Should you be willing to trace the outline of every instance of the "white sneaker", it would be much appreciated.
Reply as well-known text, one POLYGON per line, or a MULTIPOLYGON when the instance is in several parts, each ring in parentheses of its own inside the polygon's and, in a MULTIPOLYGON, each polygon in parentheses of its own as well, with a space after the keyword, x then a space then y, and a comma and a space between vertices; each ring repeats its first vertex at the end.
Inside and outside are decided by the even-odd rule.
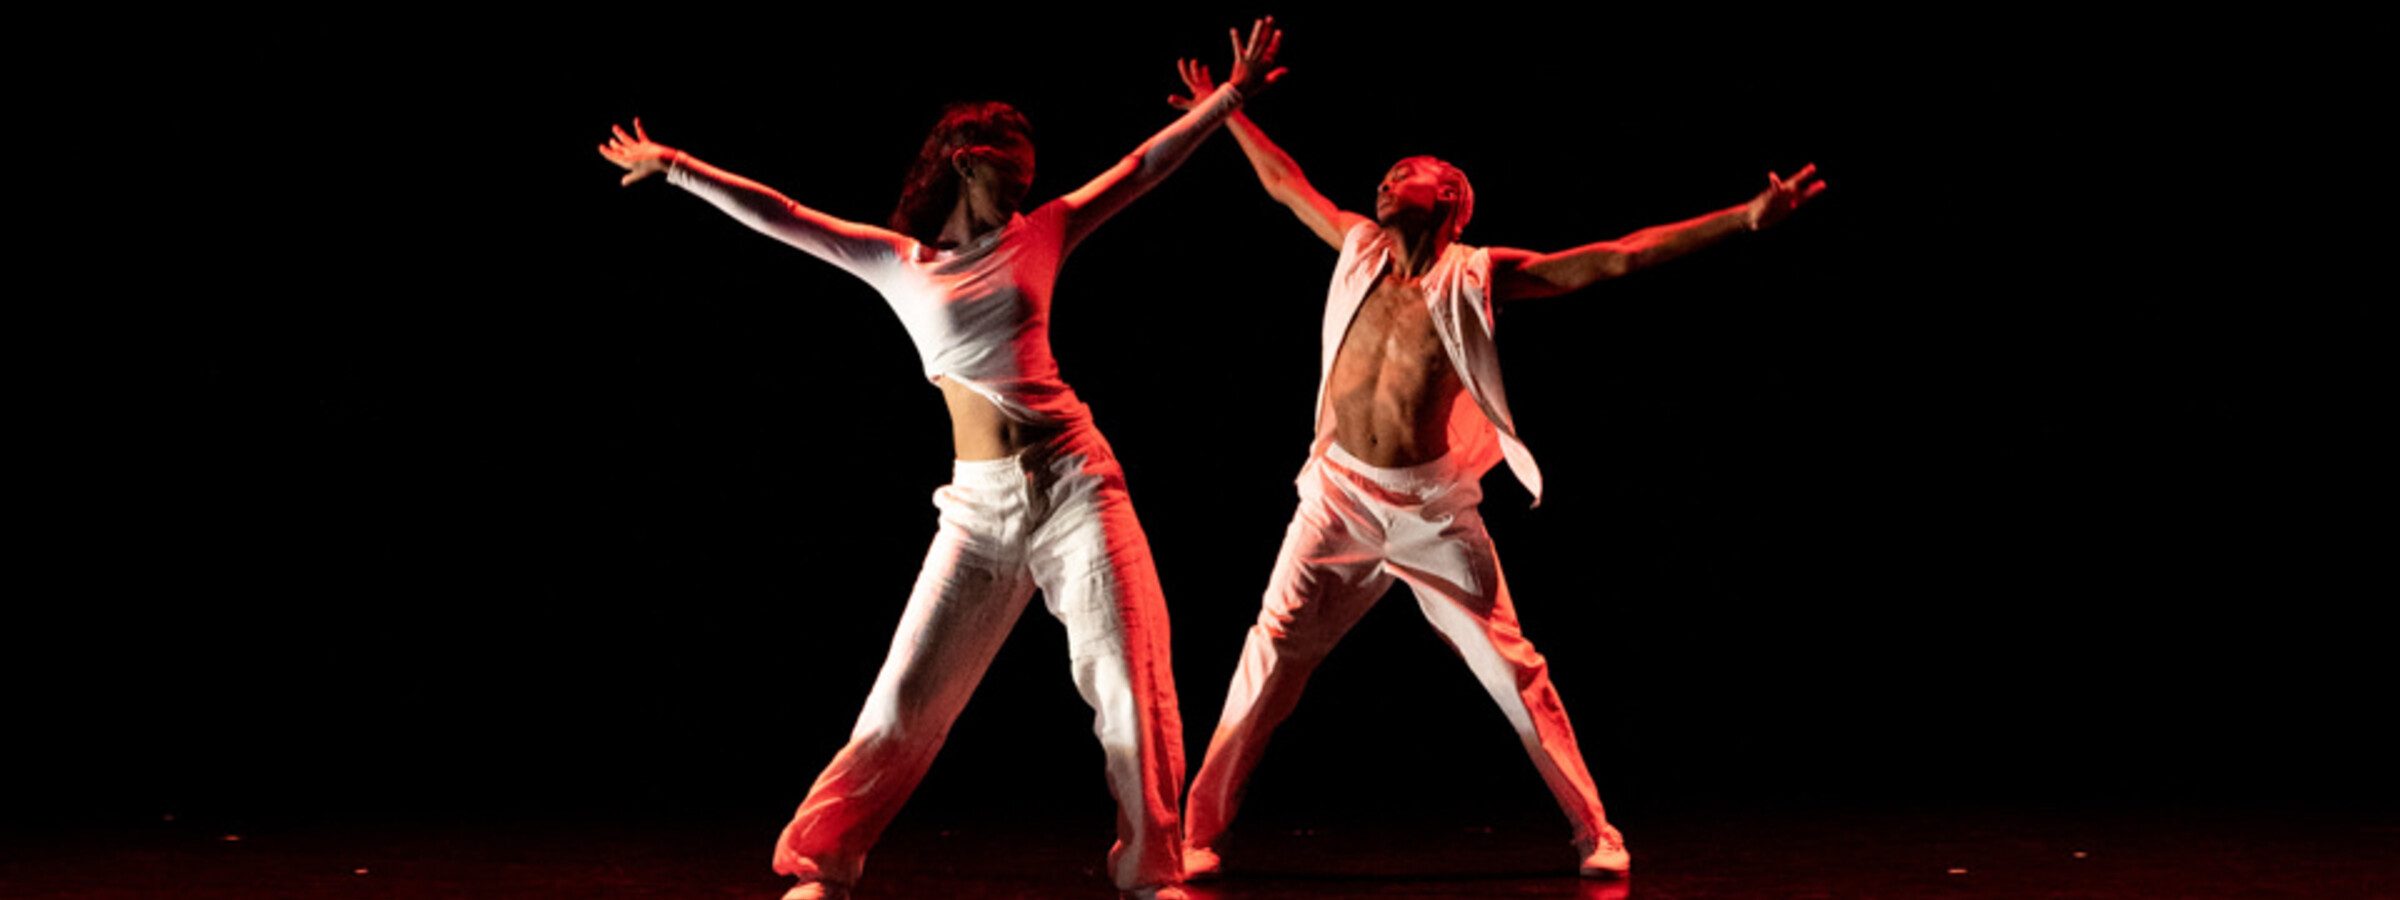
POLYGON ((1624 844, 1622 833, 1612 826, 1602 825, 1595 847, 1585 848, 1579 871, 1582 876, 1600 878, 1623 878, 1630 873, 1630 855, 1624 844))
POLYGON ((851 895, 847 886, 836 883, 819 881, 804 883, 795 886, 783 896, 782 900, 849 900, 851 895))

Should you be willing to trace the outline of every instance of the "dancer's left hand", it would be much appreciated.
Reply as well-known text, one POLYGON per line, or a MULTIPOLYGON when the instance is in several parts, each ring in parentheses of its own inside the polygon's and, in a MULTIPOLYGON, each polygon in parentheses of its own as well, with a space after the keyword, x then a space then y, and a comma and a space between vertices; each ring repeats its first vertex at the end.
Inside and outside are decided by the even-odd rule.
POLYGON ((633 120, 634 132, 630 135, 621 127, 611 125, 614 136, 609 142, 598 147, 600 155, 629 172, 621 180, 621 185, 629 186, 652 174, 665 171, 681 153, 677 150, 649 140, 638 117, 633 120))
POLYGON ((1780 221, 1793 210, 1826 189, 1825 182, 1805 183, 1815 176, 1815 166, 1811 162, 1786 181, 1769 171, 1770 187, 1762 192, 1750 202, 1746 210, 1748 227, 1754 231, 1768 227, 1780 221))
POLYGON ((1170 95, 1167 102, 1176 109, 1189 110, 1198 105, 1214 92, 1215 86, 1209 66, 1197 60, 1179 59, 1177 63, 1178 73, 1191 92, 1191 96, 1170 95))

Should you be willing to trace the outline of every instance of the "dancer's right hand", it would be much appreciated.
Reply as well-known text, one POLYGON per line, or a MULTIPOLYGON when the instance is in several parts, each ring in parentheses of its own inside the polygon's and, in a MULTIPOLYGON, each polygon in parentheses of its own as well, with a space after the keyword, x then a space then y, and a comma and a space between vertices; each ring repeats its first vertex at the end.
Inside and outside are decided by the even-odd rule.
POLYGON ((598 147, 599 154, 627 171, 620 183, 628 186, 654 173, 666 171, 680 154, 677 150, 649 140, 638 117, 633 120, 634 132, 630 136, 622 127, 611 125, 614 136, 609 142, 598 147))

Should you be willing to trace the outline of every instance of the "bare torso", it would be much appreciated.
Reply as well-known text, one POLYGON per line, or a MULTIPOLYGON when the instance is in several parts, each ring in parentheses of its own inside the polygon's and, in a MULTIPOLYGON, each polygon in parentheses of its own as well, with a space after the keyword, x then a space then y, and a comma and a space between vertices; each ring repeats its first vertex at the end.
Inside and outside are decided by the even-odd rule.
POLYGON ((1057 434, 1060 429, 1014 422, 983 396, 946 378, 935 382, 943 392, 953 426, 954 453, 957 459, 971 461, 1004 458, 1040 443, 1057 434))
POLYGON ((1325 392, 1335 424, 1335 438, 1342 448, 1367 464, 1384 467, 1404 467, 1436 460, 1448 452, 1447 427, 1453 406, 1464 390, 1440 337, 1434 330, 1421 287, 1394 272, 1386 272, 1376 283, 1351 322, 1335 359, 1325 392))

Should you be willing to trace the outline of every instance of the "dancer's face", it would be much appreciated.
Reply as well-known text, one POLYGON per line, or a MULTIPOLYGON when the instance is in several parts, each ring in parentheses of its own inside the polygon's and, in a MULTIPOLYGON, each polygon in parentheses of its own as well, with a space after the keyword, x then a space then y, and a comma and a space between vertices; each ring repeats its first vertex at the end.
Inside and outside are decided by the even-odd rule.
POLYGON ((1430 225, 1444 220, 1459 197, 1457 187, 1446 182, 1439 167, 1425 160, 1411 159, 1402 161, 1391 168, 1378 186, 1375 207, 1377 221, 1385 225, 1430 225))

